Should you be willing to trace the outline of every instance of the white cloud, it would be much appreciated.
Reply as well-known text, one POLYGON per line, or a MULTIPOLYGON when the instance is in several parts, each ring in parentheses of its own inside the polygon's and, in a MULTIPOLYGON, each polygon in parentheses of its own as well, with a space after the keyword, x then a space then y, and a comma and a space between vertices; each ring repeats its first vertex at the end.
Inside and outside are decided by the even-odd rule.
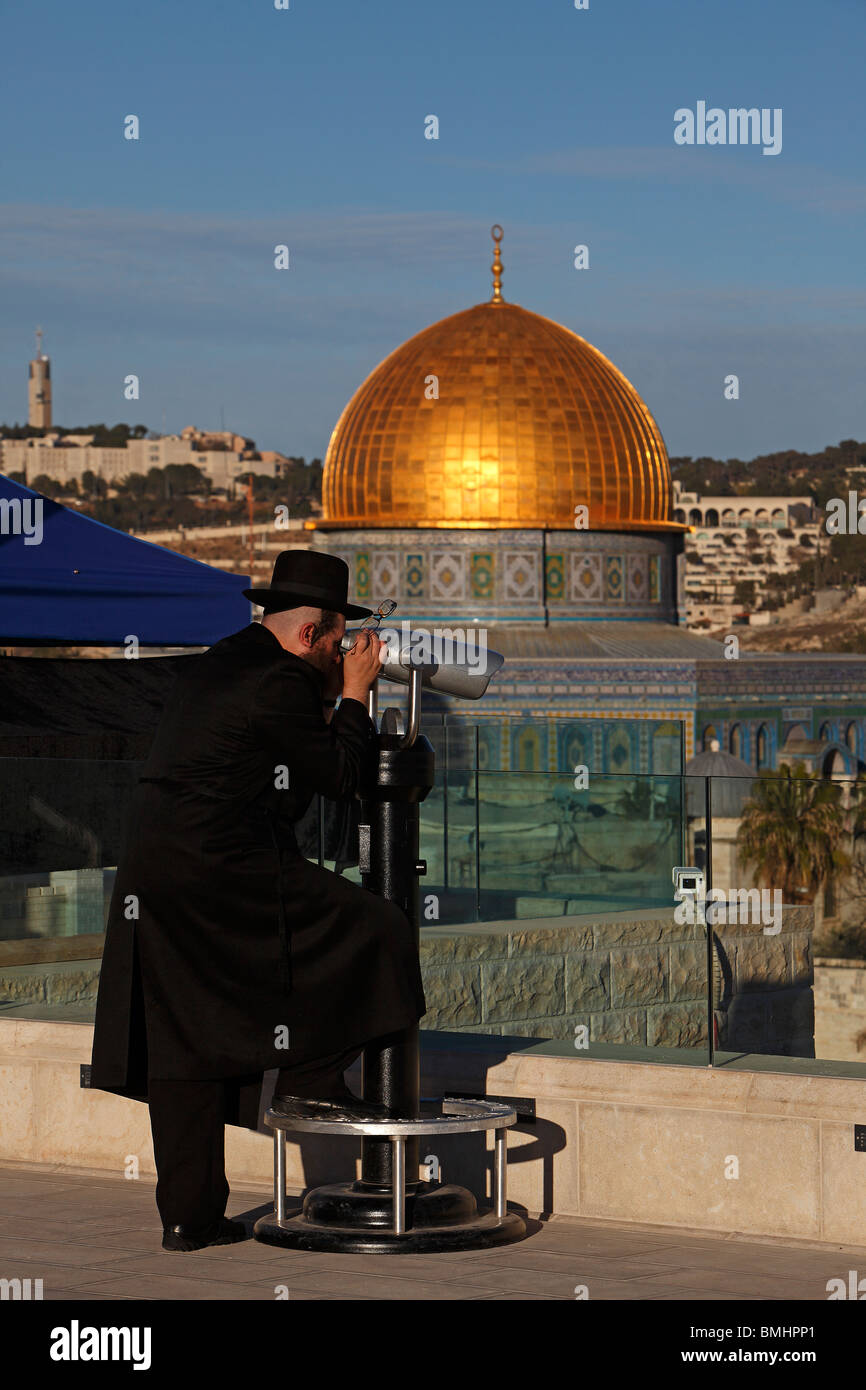
POLYGON ((569 148, 504 161, 449 159, 452 166, 518 175, 547 175, 618 181, 648 180, 654 182, 685 184, 704 183, 742 187, 775 200, 834 214, 851 213, 866 209, 866 184, 819 166, 753 159, 761 151, 748 147, 673 147, 656 147, 569 148))

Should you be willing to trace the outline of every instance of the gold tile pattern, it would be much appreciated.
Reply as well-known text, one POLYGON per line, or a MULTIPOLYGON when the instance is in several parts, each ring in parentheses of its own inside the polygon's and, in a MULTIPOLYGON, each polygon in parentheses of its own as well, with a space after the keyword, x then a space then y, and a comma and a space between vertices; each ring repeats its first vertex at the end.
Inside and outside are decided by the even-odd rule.
POLYGON ((576 505, 587 505, 589 530, 683 529, 671 524, 669 463, 663 438, 647 406, 625 376, 597 349, 562 325, 503 300, 492 300, 440 320, 403 343, 370 374, 343 410, 331 437, 324 466, 323 515, 317 526, 574 529, 576 505))

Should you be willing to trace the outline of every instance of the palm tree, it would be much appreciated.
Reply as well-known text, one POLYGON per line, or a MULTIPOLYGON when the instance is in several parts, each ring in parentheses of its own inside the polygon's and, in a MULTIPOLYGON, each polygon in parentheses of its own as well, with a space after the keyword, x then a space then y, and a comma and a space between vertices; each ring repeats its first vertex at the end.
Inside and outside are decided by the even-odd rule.
POLYGON ((850 867, 850 858, 841 847, 847 838, 846 813, 839 783, 809 776, 802 764, 792 769, 786 766, 757 779, 751 800, 745 804, 737 837, 737 851, 742 864, 755 864, 757 883, 781 889, 785 903, 812 902, 822 884, 831 874, 850 867))
POLYGON ((866 777, 859 773, 850 785, 850 830, 855 841, 866 838, 866 777))
POLYGON ((850 892, 855 899, 862 900, 866 899, 866 778, 859 773, 849 785, 848 820, 848 828, 851 839, 852 857, 850 892))

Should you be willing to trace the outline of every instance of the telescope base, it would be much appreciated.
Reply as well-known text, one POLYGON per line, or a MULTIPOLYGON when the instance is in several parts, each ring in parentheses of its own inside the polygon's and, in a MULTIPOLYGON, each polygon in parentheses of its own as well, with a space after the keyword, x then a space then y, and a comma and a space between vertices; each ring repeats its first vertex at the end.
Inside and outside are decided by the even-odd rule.
POLYGON ((406 1188, 406 1230, 394 1231, 392 1197, 390 1191, 370 1192, 359 1182, 326 1185, 307 1193, 300 1211, 278 1220, 275 1211, 259 1219, 254 1226, 254 1238, 265 1243, 312 1251, 336 1251, 348 1253, 411 1253, 486 1248, 519 1241, 527 1234, 524 1220, 515 1213, 478 1213, 474 1195, 462 1187, 431 1182, 418 1183, 416 1192, 406 1188))

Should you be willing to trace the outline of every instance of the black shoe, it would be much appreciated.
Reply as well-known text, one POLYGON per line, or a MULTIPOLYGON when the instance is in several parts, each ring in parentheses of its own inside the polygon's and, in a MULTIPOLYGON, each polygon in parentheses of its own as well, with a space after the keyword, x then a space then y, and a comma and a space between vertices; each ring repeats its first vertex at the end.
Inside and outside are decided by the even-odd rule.
POLYGON ((164 1250, 188 1252, 210 1246, 230 1244, 249 1238, 246 1227, 241 1223, 222 1218, 218 1221, 202 1228, 195 1228, 182 1224, 164 1228, 162 1246, 164 1250))

